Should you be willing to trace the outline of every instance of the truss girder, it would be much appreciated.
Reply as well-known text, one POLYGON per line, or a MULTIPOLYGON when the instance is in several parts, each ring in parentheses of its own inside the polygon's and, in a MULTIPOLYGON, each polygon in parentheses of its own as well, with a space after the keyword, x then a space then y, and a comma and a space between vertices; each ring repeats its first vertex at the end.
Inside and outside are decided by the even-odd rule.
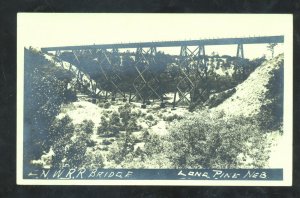
MULTIPOLYGON (((95 82, 90 77, 89 84, 90 88, 96 95, 105 93, 105 98, 110 97, 115 98, 117 95, 122 96, 126 101, 126 94, 129 94, 129 101, 135 98, 136 101, 141 101, 145 104, 152 99, 160 99, 163 103, 164 95, 163 87, 160 83, 160 77, 156 70, 152 67, 157 64, 156 60, 157 51, 156 47, 137 47, 135 53, 127 51, 123 54, 129 55, 132 60, 132 67, 129 67, 133 73, 131 80, 129 80, 130 87, 134 89, 133 97, 131 97, 132 90, 124 88, 123 82, 126 78, 122 73, 124 70, 121 59, 122 55, 119 51, 119 47, 106 49, 94 49, 72 50, 74 57, 72 61, 76 65, 85 66, 80 61, 83 55, 89 54, 96 62, 95 66, 99 66, 99 73, 100 77, 95 82), (107 84, 111 84, 108 90, 107 84)), ((182 45, 180 49, 180 54, 178 58, 177 63, 179 73, 174 77, 175 83, 171 88, 174 92, 173 107, 185 102, 185 104, 189 105, 196 102, 198 99, 204 101, 209 91, 206 87, 207 83, 208 70, 207 69, 207 57, 205 53, 205 45, 200 44, 197 46, 182 45), (176 101, 176 95, 178 98, 176 101)), ((76 70, 76 75, 77 82, 86 85, 85 72, 85 68, 76 70)), ((244 58, 243 44, 237 44, 237 57, 244 58)), ((59 57, 62 53, 58 49, 55 54, 59 62, 59 57)), ((70 62, 69 69, 70 70, 74 69, 73 68, 70 62)))

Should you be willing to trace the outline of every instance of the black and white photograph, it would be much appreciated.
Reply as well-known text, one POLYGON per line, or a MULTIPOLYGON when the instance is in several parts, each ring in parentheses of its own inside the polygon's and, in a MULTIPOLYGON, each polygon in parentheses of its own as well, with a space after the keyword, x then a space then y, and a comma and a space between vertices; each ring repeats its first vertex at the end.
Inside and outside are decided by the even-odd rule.
POLYGON ((17 19, 17 86, 17 184, 58 185, 240 185, 288 186, 292 185, 292 134, 293 71, 292 24, 293 18, 291 14, 142 14, 34 13, 19 13, 17 19))

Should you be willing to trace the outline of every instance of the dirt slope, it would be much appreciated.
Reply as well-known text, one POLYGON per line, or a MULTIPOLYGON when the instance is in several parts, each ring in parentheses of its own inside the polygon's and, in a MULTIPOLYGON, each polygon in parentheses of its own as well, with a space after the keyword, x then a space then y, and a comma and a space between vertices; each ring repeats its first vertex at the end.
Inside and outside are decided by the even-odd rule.
POLYGON ((265 98, 266 90, 267 92, 266 86, 271 76, 271 71, 275 69, 279 68, 280 63, 284 58, 283 54, 281 54, 271 60, 266 61, 253 72, 243 83, 239 84, 236 88, 236 92, 222 103, 218 106, 212 109, 216 111, 224 111, 225 114, 229 116, 237 116, 241 115, 246 116, 251 116, 257 114, 265 98))

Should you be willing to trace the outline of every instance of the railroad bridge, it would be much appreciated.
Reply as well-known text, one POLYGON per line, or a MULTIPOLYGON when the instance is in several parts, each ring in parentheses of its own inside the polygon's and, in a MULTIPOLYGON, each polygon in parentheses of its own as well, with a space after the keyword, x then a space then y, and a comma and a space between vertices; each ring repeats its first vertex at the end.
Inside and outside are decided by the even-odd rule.
POLYGON ((91 80, 95 81, 94 90, 100 90, 95 95, 106 98, 110 97, 113 100, 120 96, 124 101, 128 101, 138 100, 142 102, 142 108, 145 108, 151 99, 157 99, 161 101, 161 107, 165 107, 166 92, 173 92, 172 105, 173 109, 181 100, 191 104, 207 93, 205 89, 199 90, 196 83, 197 79, 205 78, 207 71, 207 57, 205 53, 205 47, 211 45, 215 46, 222 45, 237 45, 236 57, 244 59, 244 45, 251 44, 284 43, 284 36, 262 36, 258 37, 232 38, 202 39, 198 40, 172 41, 154 42, 124 43, 95 45, 50 47, 42 48, 42 52, 46 53, 53 52, 57 60, 70 62, 81 70, 78 74, 77 79, 82 81, 82 73, 87 73, 91 80), (164 70, 157 69, 158 59, 159 53, 158 48, 180 47, 180 53, 175 57, 177 68, 175 73, 170 72, 164 75, 164 70), (174 81, 172 88, 166 88, 163 84, 163 80, 167 79, 167 76, 174 81), (126 55, 133 58, 129 66, 124 64, 126 55), (134 49, 134 53, 120 51, 126 49, 134 49), (97 69, 93 71, 87 71, 87 68, 92 66, 97 69), (194 91, 198 91, 196 95, 194 91))

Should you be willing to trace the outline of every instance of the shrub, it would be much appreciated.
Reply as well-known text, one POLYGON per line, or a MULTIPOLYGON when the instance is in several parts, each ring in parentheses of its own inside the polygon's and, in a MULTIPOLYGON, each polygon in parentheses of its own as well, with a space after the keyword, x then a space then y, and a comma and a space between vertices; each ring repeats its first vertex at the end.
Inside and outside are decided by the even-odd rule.
POLYGON ((178 120, 182 119, 182 116, 175 114, 168 114, 163 116, 163 120, 166 121, 170 122, 174 120, 178 120))
POLYGON ((110 140, 104 139, 102 142, 103 145, 109 145, 113 143, 110 141, 110 140))
POLYGON ((146 139, 145 142, 144 148, 146 155, 150 156, 163 152, 165 149, 164 141, 162 141, 162 137, 156 134, 149 134, 146 139))
POLYGON ((65 94, 64 92, 65 96, 64 94, 65 98, 65 102, 67 103, 69 102, 73 102, 77 101, 78 97, 77 99, 76 91, 74 90, 68 89, 70 90, 66 90, 65 94))
POLYGON ((94 134, 93 133, 94 123, 92 120, 83 120, 81 124, 78 125, 79 129, 80 130, 90 135, 94 134))
POLYGON ((106 109, 108 109, 111 105, 111 103, 107 102, 106 102, 103 107, 106 109))
POLYGON ((122 129, 124 129, 128 132, 136 131, 141 129, 141 127, 136 124, 137 122, 137 118, 141 115, 141 111, 140 110, 136 111, 132 111, 132 108, 129 103, 126 103, 125 105, 118 108, 118 110, 122 123, 122 129))
POLYGON ((99 106, 97 107, 104 108, 104 104, 106 104, 101 102, 97 104, 99 106))
POLYGON ((144 141, 145 139, 145 142, 150 134, 148 130, 149 129, 142 129, 142 137, 144 141))
POLYGON ((140 130, 141 128, 141 126, 137 125, 136 121, 137 123, 137 120, 133 118, 130 120, 129 120, 128 124, 125 128, 127 132, 131 132, 140 130))
POLYGON ((95 141, 91 140, 91 136, 93 132, 94 123, 90 120, 85 120, 81 123, 75 126, 72 124, 72 120, 69 116, 65 116, 65 117, 59 120, 55 120, 55 121, 50 129, 52 147, 54 152, 54 157, 53 155, 52 163, 53 167, 58 168, 62 168, 66 163, 72 167, 80 167, 85 165, 86 159, 86 155, 87 147, 92 147, 96 145, 95 141))
POLYGON ((133 154, 134 160, 130 161, 126 159, 125 160, 123 164, 125 164, 123 166, 127 168, 171 168, 171 164, 170 161, 167 156, 167 152, 169 152, 165 149, 168 147, 169 142, 168 142, 162 137, 156 134, 150 134, 146 136, 144 147, 142 150, 139 146, 133 154))
POLYGON ((210 114, 204 112, 197 115, 190 116, 180 121, 175 122, 174 126, 170 130, 168 138, 170 143, 167 154, 173 166, 177 168, 237 168, 241 166, 262 167, 268 158, 266 148, 267 147, 265 139, 254 120, 247 118, 240 117, 236 118, 224 119, 210 117, 210 114), (253 161, 249 164, 240 160, 238 156, 243 156, 244 159, 251 158, 253 161), (258 152, 256 152, 256 148, 260 148, 258 152))
POLYGON ((209 98, 204 104, 205 105, 209 106, 209 108, 212 108, 217 106, 223 102, 228 98, 234 94, 236 90, 237 89, 233 88, 219 93, 212 94, 209 98))
POLYGON ((134 150, 134 141, 132 137, 131 137, 129 133, 127 133, 121 137, 120 138, 117 142, 114 143, 114 149, 112 149, 112 152, 108 154, 108 160, 112 161, 117 164, 118 164, 122 163, 125 159, 130 157, 130 154, 132 154, 134 150))
POLYGON ((149 114, 144 118, 150 121, 153 121, 154 120, 154 116, 151 114, 149 114))
POLYGON ((92 147, 96 146, 96 141, 89 139, 91 140, 87 140, 87 145, 88 147, 92 147))
POLYGON ((56 168, 62 167, 63 166, 62 161, 65 157, 65 152, 67 147, 71 144, 70 140, 73 135, 75 130, 75 126, 72 123, 72 119, 68 116, 66 116, 61 119, 56 119, 51 126, 49 132, 49 136, 48 138, 53 150, 54 154, 53 158, 52 159, 52 166, 56 168))
POLYGON ((132 109, 131 112, 131 116, 139 118, 137 117, 140 117, 142 112, 140 111, 142 110, 136 109, 132 109))
POLYGON ((120 126, 121 125, 120 120, 120 116, 118 112, 113 112, 110 117, 110 124, 113 125, 120 126))
POLYGON ((122 123, 124 124, 125 127, 127 125, 129 120, 130 120, 131 108, 129 104, 127 102, 124 106, 120 106, 118 109, 119 115, 120 113, 120 118, 122 119, 122 123))
POLYGON ((90 152, 88 153, 84 163, 84 167, 87 168, 93 169, 94 168, 102 168, 106 165, 104 164, 105 160, 104 157, 102 155, 100 150, 95 150, 97 151, 90 152))
POLYGON ((124 130, 124 126, 121 122, 120 118, 120 114, 118 112, 114 111, 110 116, 106 113, 103 114, 103 116, 101 116, 100 126, 98 127, 97 131, 99 135, 109 136, 113 136, 118 134, 118 132, 124 130))
POLYGON ((66 160, 65 163, 69 165, 71 166, 69 167, 79 168, 83 166, 85 161, 86 161, 87 142, 87 137, 84 136, 83 133, 79 136, 77 136, 75 140, 70 145, 66 151, 66 155, 65 153, 66 160))

